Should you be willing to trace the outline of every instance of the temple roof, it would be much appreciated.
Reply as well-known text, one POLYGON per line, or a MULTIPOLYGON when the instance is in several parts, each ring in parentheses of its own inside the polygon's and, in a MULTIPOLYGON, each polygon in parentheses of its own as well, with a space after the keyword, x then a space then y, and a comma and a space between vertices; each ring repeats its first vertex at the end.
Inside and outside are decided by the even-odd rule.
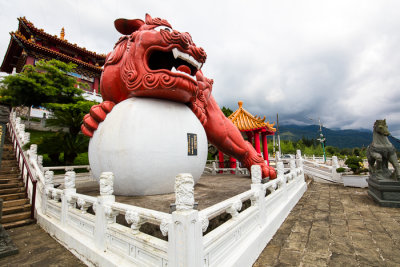
POLYGON ((100 73, 103 69, 99 66, 96 66, 85 62, 76 58, 71 57, 62 53, 40 45, 36 44, 32 39, 28 39, 18 31, 16 33, 12 32, 10 33, 12 37, 13 38, 23 44, 24 47, 27 47, 39 52, 50 55, 54 58, 64 59, 64 61, 69 61, 74 63, 78 65, 82 65, 96 72, 100 73))
POLYGON ((10 73, 15 66, 18 72, 22 70, 22 68, 25 64, 27 56, 28 55, 37 59, 44 59, 46 60, 54 58, 66 62, 72 62, 78 65, 78 68, 83 72, 88 71, 87 74, 94 73, 91 75, 100 76, 102 69, 101 65, 104 65, 106 56, 102 54, 98 54, 87 50, 74 44, 69 43, 65 38, 65 32, 63 27, 60 34, 60 38, 55 35, 51 35, 47 33, 42 29, 37 28, 29 21, 24 17, 18 18, 19 23, 17 32, 10 32, 11 38, 6 54, 0 68, 1 71, 10 73))
POLYGON ((87 51, 85 47, 80 47, 76 44, 73 44, 64 39, 65 33, 64 28, 62 28, 60 36, 60 39, 57 35, 53 35, 46 33, 43 29, 39 29, 35 27, 33 23, 29 21, 24 17, 22 17, 18 18, 18 19, 20 23, 19 27, 19 31, 21 31, 21 26, 25 28, 29 33, 41 36, 46 38, 46 39, 54 41, 54 42, 69 48, 72 50, 76 50, 80 52, 82 54, 86 54, 94 57, 98 59, 105 59, 106 55, 102 54, 98 54, 94 52, 88 50, 87 51))
POLYGON ((265 122, 265 115, 263 119, 262 117, 254 116, 242 107, 243 103, 244 102, 240 101, 238 102, 239 108, 228 117, 237 128, 241 131, 252 131, 259 130, 263 132, 266 132, 270 134, 272 134, 277 130, 273 127, 274 125, 274 123, 272 124, 268 123, 270 122, 265 122))

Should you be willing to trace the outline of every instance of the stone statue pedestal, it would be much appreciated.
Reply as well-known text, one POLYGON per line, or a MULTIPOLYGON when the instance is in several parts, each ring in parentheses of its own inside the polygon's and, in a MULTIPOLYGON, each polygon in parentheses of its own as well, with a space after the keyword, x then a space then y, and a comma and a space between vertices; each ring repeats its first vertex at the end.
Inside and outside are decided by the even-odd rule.
POLYGON ((381 206, 390 207, 395 207, 400 208, 400 181, 389 179, 377 179, 376 175, 372 174, 368 180, 367 178, 368 186, 369 186, 368 193, 374 200, 376 202, 381 206))

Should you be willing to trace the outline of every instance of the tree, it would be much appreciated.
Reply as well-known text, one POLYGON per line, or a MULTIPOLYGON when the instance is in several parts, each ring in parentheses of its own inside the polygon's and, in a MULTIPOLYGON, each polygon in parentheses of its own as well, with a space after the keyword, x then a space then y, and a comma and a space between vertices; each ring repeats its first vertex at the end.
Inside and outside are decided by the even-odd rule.
POLYGON ((7 76, 2 82, 3 87, 0 91, 1 101, 15 106, 22 105, 30 107, 33 105, 38 106, 43 106, 52 111, 51 117, 46 121, 46 125, 51 126, 56 126, 60 128, 59 132, 55 136, 43 138, 39 145, 39 152, 48 154, 54 163, 57 163, 60 153, 64 153, 64 163, 68 165, 72 164, 78 153, 87 151, 89 139, 80 133, 80 127, 82 123, 84 115, 88 113, 94 102, 84 100, 82 96, 83 92, 81 88, 87 86, 86 84, 77 82, 75 78, 66 74, 73 71, 76 65, 72 63, 66 63, 56 60, 45 61, 41 60, 34 66, 29 65, 25 66, 23 71, 19 74, 7 76))
POLYGON ((79 89, 77 85, 81 87, 86 85, 77 82, 75 78, 65 74, 72 71, 77 66, 72 63, 66 63, 56 60, 47 61, 41 60, 36 63, 36 66, 26 65, 21 73, 7 76, 1 81, 0 98, 0 103, 8 104, 14 107, 19 106, 29 107, 28 122, 30 118, 30 112, 31 106, 44 106, 48 103, 68 103, 75 102, 79 100, 83 100, 82 95, 83 91, 79 89))
POLYGON ((67 131, 60 131, 59 138, 63 141, 58 144, 59 151, 64 153, 64 163, 67 165, 72 165, 78 153, 86 152, 88 148, 89 138, 85 136, 80 132, 80 128, 83 122, 83 118, 85 114, 89 113, 91 107, 97 103, 89 101, 78 101, 77 103, 61 104, 48 104, 49 109, 53 112, 50 118, 46 120, 46 126, 55 126, 68 129, 67 131))
POLYGON ((229 108, 226 108, 224 105, 221 109, 221 110, 227 118, 228 117, 234 112, 229 108))

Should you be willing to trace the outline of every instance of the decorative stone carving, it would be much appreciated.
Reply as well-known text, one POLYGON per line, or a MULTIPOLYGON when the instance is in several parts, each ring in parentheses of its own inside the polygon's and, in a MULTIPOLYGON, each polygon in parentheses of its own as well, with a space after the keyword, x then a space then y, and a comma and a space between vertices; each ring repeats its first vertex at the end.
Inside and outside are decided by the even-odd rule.
POLYGON ((139 233, 139 230, 144 221, 140 216, 138 212, 132 210, 128 210, 125 215, 125 218, 128 224, 131 224, 131 229, 133 230, 133 234, 135 234, 139 233))
POLYGON ((52 195, 52 196, 54 200, 54 201, 59 202, 60 198, 61 198, 60 194, 58 194, 56 190, 53 190, 52 195))
POLYGON ((52 171, 46 171, 44 175, 45 180, 44 183, 45 181, 45 186, 49 186, 48 185, 52 186, 53 184, 54 172, 52 171))
POLYGON ((400 180, 400 166, 396 154, 396 150, 389 140, 388 137, 390 134, 387 127, 386 120, 376 120, 373 129, 373 139, 372 143, 368 146, 367 151, 367 157, 370 171, 371 175, 374 179, 380 180, 385 179, 400 180), (388 166, 390 162, 394 169, 394 172, 389 171, 388 166))
POLYGON ((94 213, 96 214, 97 204, 98 206, 97 202, 94 202, 92 208, 94 213))
POLYGON ((251 167, 251 175, 252 183, 255 184, 260 184, 261 182, 262 176, 261 171, 261 167, 258 165, 254 165, 252 166, 251 167))
POLYGON ((30 149, 30 154, 32 158, 36 158, 37 154, 37 145, 35 144, 31 144, 30 149))
POLYGON ((25 131, 25 124, 21 123, 20 125, 19 123, 19 131, 20 133, 24 133, 25 131))
POLYGON ((43 167, 43 156, 42 155, 38 155, 37 159, 37 163, 40 169, 41 168, 43 167))
POLYGON ((22 118, 18 117, 15 119, 16 131, 19 132, 19 126, 21 123, 21 119, 22 118))
POLYGON ((92 205, 90 202, 86 202, 84 199, 80 198, 78 198, 77 203, 80 208, 80 209, 82 213, 83 214, 87 213, 88 208, 92 205))
POLYGON ((199 218, 200 221, 202 226, 202 232, 206 232, 207 229, 209 225, 209 221, 207 217, 203 215, 200 215, 199 218))
MULTIPOLYGON (((202 72, 198 71, 206 60, 206 53, 201 47, 197 47, 189 34, 175 30, 161 30, 159 34, 154 34, 153 28, 161 25, 173 28, 167 21, 159 18, 153 18, 147 14, 145 21, 138 19, 133 20, 123 19, 116 20, 114 24, 117 30, 125 35, 116 44, 111 56, 107 58, 101 78, 100 85, 104 102, 92 107, 89 114, 83 120, 82 132, 89 137, 94 136, 94 132, 110 113, 120 104, 130 98, 138 96, 172 100, 182 103, 187 103, 193 113, 204 128, 209 140, 213 140, 214 144, 223 151, 227 151, 233 156, 237 157, 247 169, 256 164, 261 165, 263 177, 275 178, 276 174, 274 169, 266 164, 263 159, 249 142, 245 141, 236 126, 227 118, 223 115, 211 93, 214 80, 204 77, 202 72), (140 67, 146 65, 145 61, 152 55, 154 51, 174 52, 175 57, 190 58, 193 63, 192 70, 181 65, 172 58, 170 64, 184 68, 189 77, 175 73, 170 67, 155 69, 140 67)), ((158 66, 164 66, 163 62, 154 57, 154 64, 158 66)))
POLYGON ((292 157, 289 162, 290 171, 293 172, 295 172, 296 166, 296 165, 295 161, 292 157))
POLYGON ((100 177, 100 194, 101 196, 112 195, 114 191, 113 187, 114 185, 114 176, 112 172, 103 172, 100 177))
POLYGON ((301 155, 301 150, 296 150, 296 159, 301 159, 302 158, 301 155))
POLYGON ((168 230, 170 221, 167 219, 162 219, 161 223, 160 224, 160 230, 163 236, 167 236, 168 234, 168 230))
POLYGON ((68 171, 65 173, 64 184, 65 189, 71 189, 75 188, 75 179, 76 175, 74 171, 68 171))
POLYGON ((24 137, 23 143, 26 144, 30 142, 30 133, 29 132, 25 132, 24 137))
POLYGON ((176 200, 175 202, 177 211, 188 210, 193 209, 194 201, 194 183, 192 175, 188 173, 181 173, 183 174, 178 174, 175 179, 175 194, 176 200))
POLYGON ((284 176, 284 165, 282 161, 278 161, 277 164, 277 169, 278 177, 283 176, 284 176))
POLYGON ((111 206, 104 206, 104 212, 106 216, 107 220, 108 223, 112 223, 115 222, 116 217, 119 213, 119 211, 115 210, 113 210, 111 206))
POLYGON ((231 218, 234 218, 238 216, 239 212, 240 211, 242 207, 242 203, 240 199, 238 199, 225 211, 228 213, 233 217, 231 218))
POLYGON ((67 202, 69 207, 74 208, 75 206, 75 204, 77 200, 76 198, 72 197, 73 196, 69 194, 67 195, 66 196, 66 200, 67 202))
POLYGON ((212 162, 212 175, 216 175, 217 174, 216 167, 216 163, 214 162, 212 162))
POLYGON ((273 184, 267 188, 272 194, 276 189, 277 187, 277 184, 275 183, 273 184))
POLYGON ((332 167, 336 169, 337 168, 339 167, 338 159, 337 156, 332 156, 332 167))
POLYGON ((380 206, 395 207, 400 208, 400 165, 396 154, 396 150, 389 140, 388 137, 390 134, 385 120, 376 120, 373 129, 373 140, 367 149, 367 157, 369 166, 370 174, 368 181, 368 193, 380 206), (394 171, 389 170, 388 166, 390 162, 393 167, 394 171))

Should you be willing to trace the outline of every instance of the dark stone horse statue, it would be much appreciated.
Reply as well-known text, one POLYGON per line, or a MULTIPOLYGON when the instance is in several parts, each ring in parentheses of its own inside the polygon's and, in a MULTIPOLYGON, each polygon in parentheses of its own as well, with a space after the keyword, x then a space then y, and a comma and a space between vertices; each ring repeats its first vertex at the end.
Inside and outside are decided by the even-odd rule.
POLYGON ((400 180, 400 168, 395 148, 388 139, 388 137, 390 134, 387 126, 385 118, 384 120, 378 120, 374 123, 373 134, 373 139, 372 143, 368 146, 367 151, 367 156, 371 177, 379 180, 388 178, 396 180, 400 180), (390 162, 394 168, 394 172, 390 173, 388 166, 388 162, 390 162))

